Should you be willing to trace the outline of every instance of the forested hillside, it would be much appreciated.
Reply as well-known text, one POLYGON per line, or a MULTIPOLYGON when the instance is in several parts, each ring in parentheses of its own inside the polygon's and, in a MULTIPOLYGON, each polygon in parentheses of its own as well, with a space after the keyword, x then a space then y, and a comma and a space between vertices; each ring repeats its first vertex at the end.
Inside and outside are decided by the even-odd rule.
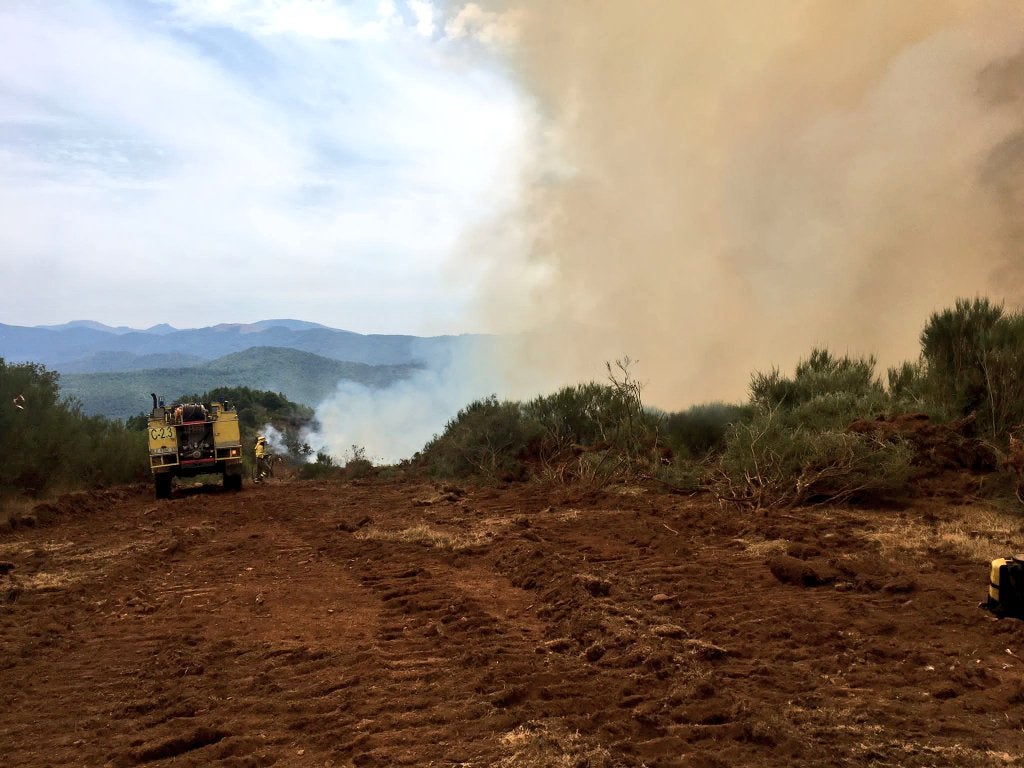
POLYGON ((61 375, 60 379, 61 393, 81 401, 83 413, 125 419, 148 407, 149 393, 154 392, 169 402, 188 392, 204 392, 220 387, 241 387, 278 392, 297 402, 315 406, 333 393, 341 381, 352 381, 371 387, 383 387, 408 376, 419 367, 411 364, 393 365, 373 365, 338 361, 288 348, 258 347, 231 354, 201 365, 134 371, 61 375))

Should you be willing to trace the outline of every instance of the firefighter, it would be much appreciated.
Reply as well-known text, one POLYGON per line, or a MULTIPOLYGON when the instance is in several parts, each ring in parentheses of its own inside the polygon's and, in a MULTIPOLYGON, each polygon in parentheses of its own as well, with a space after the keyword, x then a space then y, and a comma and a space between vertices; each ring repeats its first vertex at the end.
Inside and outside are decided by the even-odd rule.
POLYGON ((266 463, 267 452, 266 437, 260 433, 257 437, 254 450, 256 461, 256 475, 255 482, 260 483, 268 474, 266 463))

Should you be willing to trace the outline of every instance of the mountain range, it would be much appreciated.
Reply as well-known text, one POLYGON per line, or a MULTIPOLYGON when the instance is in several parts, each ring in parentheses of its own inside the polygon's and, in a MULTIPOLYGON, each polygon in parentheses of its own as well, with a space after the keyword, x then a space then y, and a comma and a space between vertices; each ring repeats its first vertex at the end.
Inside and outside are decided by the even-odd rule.
POLYGON ((120 353, 116 363, 123 371, 150 368, 150 355, 182 355, 207 361, 254 347, 278 347, 295 349, 331 359, 373 365, 430 364, 465 346, 491 337, 470 335, 423 337, 407 335, 364 335, 304 321, 284 319, 245 324, 224 324, 194 329, 177 329, 165 324, 143 330, 107 326, 90 321, 76 321, 62 325, 29 327, 0 324, 0 356, 10 362, 37 362, 59 371, 82 373, 110 370, 111 353, 120 353))
POLYGON ((283 319, 246 324, 226 324, 194 329, 179 329, 163 323, 144 330, 112 326, 86 320, 51 326, 30 327, 0 324, 0 357, 9 363, 35 362, 60 373, 61 394, 78 399, 85 414, 124 418, 148 409, 152 391, 170 402, 182 396, 224 386, 242 386, 279 392, 292 400, 315 407, 335 391, 341 381, 352 381, 371 387, 385 387, 427 366, 439 366, 462 351, 491 343, 494 337, 475 335, 420 337, 408 335, 365 335, 298 320, 283 319))

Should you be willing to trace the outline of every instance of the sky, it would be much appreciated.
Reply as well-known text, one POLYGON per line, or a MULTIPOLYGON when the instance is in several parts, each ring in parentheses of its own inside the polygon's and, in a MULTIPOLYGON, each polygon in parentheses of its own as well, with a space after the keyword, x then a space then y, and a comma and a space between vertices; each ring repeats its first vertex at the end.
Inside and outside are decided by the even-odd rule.
POLYGON ((430 334, 475 331, 472 270, 451 261, 467 230, 511 204, 539 125, 531 100, 508 68, 500 19, 471 3, 441 9, 429 0, 51 0, 5 0, 0 5, 0 308, 0 323, 23 325, 54 324, 82 318, 141 328, 164 322, 183 328, 288 316, 361 332, 430 334))

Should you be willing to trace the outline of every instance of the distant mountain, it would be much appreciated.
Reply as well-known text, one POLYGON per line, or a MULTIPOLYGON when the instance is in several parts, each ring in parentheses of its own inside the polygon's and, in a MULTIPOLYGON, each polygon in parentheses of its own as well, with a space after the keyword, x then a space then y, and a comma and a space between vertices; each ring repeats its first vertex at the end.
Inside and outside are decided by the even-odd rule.
POLYGON ((79 320, 57 325, 42 325, 33 327, 49 330, 59 331, 77 328, 86 328, 109 333, 120 334, 133 332, 135 329, 125 326, 112 327, 95 321, 87 320, 79 320))
POLYGON ((202 364, 208 361, 201 357, 174 352, 140 355, 129 352, 97 352, 75 361, 60 364, 59 371, 63 374, 101 372, 114 372, 144 370, 162 368, 183 368, 202 364))
MULTIPOLYGON (((177 330, 170 326, 156 326, 146 331, 115 329, 88 321, 79 321, 49 328, 16 326, 0 324, 0 356, 10 362, 37 362, 61 371, 85 373, 86 360, 95 359, 102 366, 111 358, 92 358, 99 353, 127 353, 137 356, 178 354, 209 361, 223 356, 255 347, 278 347, 295 349, 335 360, 377 365, 433 364, 446 359, 471 345, 490 344, 492 337, 467 335, 459 336, 420 337, 405 335, 364 335, 297 320, 267 320, 248 324, 224 324, 206 328, 177 330)), ((108 371, 106 367, 99 367, 94 372, 108 371)))
POLYGON ((238 328, 243 332, 247 332, 260 331, 275 327, 282 327, 294 331, 316 329, 322 329, 333 330, 321 324, 311 322, 292 319, 276 319, 260 321, 249 324, 242 324, 215 326, 219 328, 224 327, 234 327, 238 328))
POLYGON ((336 391, 340 381, 353 381, 371 387, 383 387, 412 375, 420 367, 414 364, 376 365, 339 361, 292 349, 267 347, 249 349, 194 366, 118 372, 62 374, 60 378, 61 394, 79 399, 84 413, 124 419, 151 407, 149 393, 154 392, 170 403, 184 395, 199 393, 223 386, 240 386, 279 392, 296 402, 316 406, 336 391))

